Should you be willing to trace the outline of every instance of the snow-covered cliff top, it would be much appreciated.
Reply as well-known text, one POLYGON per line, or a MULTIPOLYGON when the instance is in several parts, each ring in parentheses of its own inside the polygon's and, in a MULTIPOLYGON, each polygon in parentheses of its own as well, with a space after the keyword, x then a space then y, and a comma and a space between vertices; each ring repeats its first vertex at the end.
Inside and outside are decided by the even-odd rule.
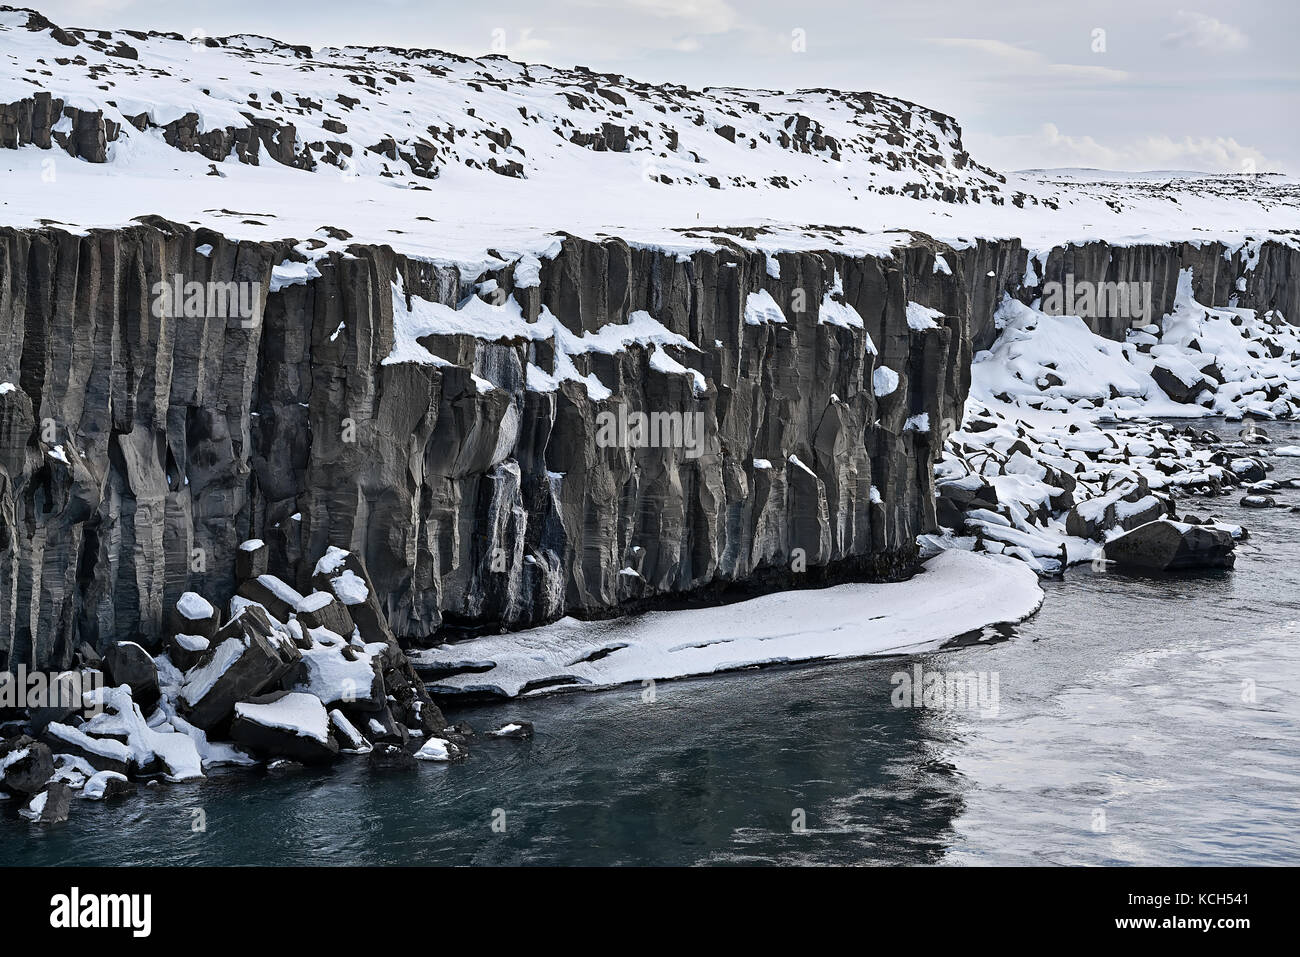
POLYGON ((411 255, 472 262, 490 250, 541 251, 557 230, 684 250, 712 245, 716 236, 769 250, 836 247, 875 253, 896 244, 899 230, 916 230, 959 245, 978 237, 1018 236, 1033 249, 1079 239, 1285 239, 1300 223, 1300 185, 1282 177, 1189 177, 1185 174, 1109 175, 1092 171, 999 173, 973 161, 952 118, 906 101, 872 94, 816 90, 790 92, 651 85, 620 76, 518 63, 499 56, 470 59, 436 51, 354 47, 311 49, 251 35, 192 41, 175 34, 63 29, 33 11, 0 7, 0 145, 21 147, 0 152, 0 224, 110 227, 150 212, 248 239, 320 237, 333 247, 349 242, 387 243, 411 255), (69 156, 59 143, 86 134, 73 111, 103 115, 103 163, 69 156), (44 94, 56 102, 50 149, 23 140, 21 116, 40 110, 44 94), (343 228, 349 239, 328 238, 322 226, 343 228))

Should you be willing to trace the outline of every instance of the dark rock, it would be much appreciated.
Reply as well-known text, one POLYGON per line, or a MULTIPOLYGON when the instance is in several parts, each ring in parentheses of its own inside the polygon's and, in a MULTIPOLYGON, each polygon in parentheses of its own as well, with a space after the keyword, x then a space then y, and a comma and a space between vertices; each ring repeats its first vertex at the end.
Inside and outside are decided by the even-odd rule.
POLYGON ((114 686, 126 685, 130 687, 133 700, 147 713, 160 698, 160 690, 157 667, 149 653, 133 642, 118 642, 108 650, 104 662, 110 682, 114 686))
POLYGON ((265 542, 259 539, 242 542, 236 553, 236 565, 235 576, 238 582, 243 583, 257 578, 268 573, 269 548, 265 542))
POLYGON ((210 639, 199 635, 187 634, 170 635, 167 641, 167 649, 170 660, 182 672, 188 671, 196 665, 211 647, 210 639))
POLYGON ((1235 543, 1229 531, 1205 526, 1185 525, 1167 520, 1161 520, 1142 525, 1104 544, 1104 557, 1122 566, 1158 571, 1169 571, 1200 568, 1231 568, 1235 560, 1234 553, 1235 543))
POLYGON ((287 622, 295 612, 298 603, 302 601, 303 596, 290 586, 277 577, 269 574, 264 574, 256 578, 242 582, 236 592, 239 596, 262 605, 272 617, 281 622, 287 622))
POLYGON ((306 763, 323 763, 331 761, 338 756, 339 746, 333 735, 327 711, 318 699, 308 694, 282 691, 241 701, 235 705, 230 737, 259 755, 285 758, 306 763))
POLYGON ((490 733, 491 736, 501 738, 526 739, 533 737, 534 729, 531 722, 523 721, 510 721, 490 733))
POLYGON ((329 592, 314 592, 302 598, 297 607, 297 616, 300 623, 306 628, 324 628, 347 640, 352 637, 354 626, 346 607, 329 592))
POLYGON ((26 735, 0 742, 0 787, 10 793, 20 795, 33 795, 40 791, 54 773, 54 761, 49 747, 26 735))
POLYGON ((1151 373, 1157 385, 1173 400, 1180 403, 1192 403, 1201 392, 1208 388, 1212 390, 1215 384, 1210 378, 1198 372, 1189 376, 1175 370, 1167 360, 1157 359, 1151 373))
POLYGON ((1243 497, 1240 502, 1241 507, 1254 508, 1272 508, 1277 507, 1277 502, 1273 497, 1260 494, 1251 494, 1243 497))
POLYGON ((43 797, 44 801, 39 810, 30 807, 22 813, 36 824, 56 824, 66 822, 70 813, 72 797, 72 789, 67 783, 60 781, 53 781, 41 795, 34 796, 33 803, 43 797))
POLYGON ((218 632, 200 663, 186 674, 186 682, 180 693, 180 702, 188 720, 205 731, 217 728, 230 716, 237 701, 247 700, 273 686, 301 660, 301 653, 293 643, 275 631, 270 620, 260 606, 247 606, 218 632))
POLYGON ((388 743, 379 743, 374 746, 369 755, 368 761, 371 768, 378 771, 414 771, 417 767, 417 762, 412 754, 399 745, 388 743))

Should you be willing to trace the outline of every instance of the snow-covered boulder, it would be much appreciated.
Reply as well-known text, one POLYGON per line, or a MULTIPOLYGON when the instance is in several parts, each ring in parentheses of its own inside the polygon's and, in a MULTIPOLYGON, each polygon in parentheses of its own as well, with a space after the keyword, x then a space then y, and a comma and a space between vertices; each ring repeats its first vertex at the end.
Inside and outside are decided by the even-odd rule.
POLYGON ((1144 524, 1104 544, 1104 557, 1122 566, 1158 571, 1169 571, 1199 568, 1229 568, 1234 565, 1235 540, 1228 530, 1210 526, 1189 524, 1165 519, 1144 524))
POLYGON ((526 739, 533 737, 534 730, 531 722, 523 721, 511 721, 490 732, 490 736, 501 738, 526 739))
POLYGON ((20 815, 33 823, 54 824, 65 822, 68 818, 70 812, 72 796, 72 789, 66 782, 54 781, 49 784, 48 788, 35 795, 27 806, 19 811, 20 815))
POLYGON ((414 755, 417 760, 425 761, 448 762, 462 760, 468 755, 459 745, 442 738, 430 737, 414 755))
POLYGON ((211 648, 198 665, 187 673, 179 696, 183 711, 190 722, 206 731, 215 728, 231 715, 236 702, 250 698, 270 688, 301 660, 301 654, 291 641, 278 634, 265 612, 258 605, 246 605, 215 637, 211 648))
POLYGON ((112 737, 93 738, 77 727, 55 722, 46 727, 43 738, 53 751, 62 754, 73 755, 84 760, 96 771, 109 771, 125 774, 131 761, 131 750, 120 741, 112 737))
POLYGON ((268 756, 288 758, 306 763, 321 763, 333 760, 339 753, 339 746, 332 733, 329 715, 320 700, 312 695, 299 692, 277 692, 235 704, 231 731, 232 738, 257 753, 268 756))
POLYGON ((186 591, 177 602, 172 620, 171 633, 193 634, 208 638, 215 635, 220 626, 220 618, 218 610, 202 596, 194 592, 186 591))
POLYGON ((346 639, 351 637, 355 626, 347 609, 330 591, 315 591, 299 600, 296 610, 298 619, 306 629, 324 628, 346 639))
POLYGON ((210 649, 210 639, 200 635, 184 633, 178 633, 169 637, 167 641, 168 654, 172 662, 180 671, 184 672, 189 670, 199 663, 203 656, 210 649))
POLYGON ((82 798, 89 800, 109 800, 130 793, 135 790, 135 786, 129 781, 125 775, 111 771, 101 771, 88 779, 82 789, 82 798))

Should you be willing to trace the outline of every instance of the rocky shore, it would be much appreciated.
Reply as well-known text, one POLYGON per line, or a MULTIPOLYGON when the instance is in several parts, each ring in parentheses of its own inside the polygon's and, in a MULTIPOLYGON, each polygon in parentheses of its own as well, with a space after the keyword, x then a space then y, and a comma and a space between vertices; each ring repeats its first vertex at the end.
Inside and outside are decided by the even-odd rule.
MULTIPOLYGON (((252 540, 241 547, 240 586, 225 615, 197 593, 185 592, 169 614, 163 652, 153 655, 134 642, 117 642, 101 657, 87 644, 77 649, 77 671, 62 675, 88 691, 38 707, 9 709, 0 728, 0 796, 21 802, 20 815, 46 825, 66 820, 75 794, 92 801, 128 795, 139 783, 196 781, 214 767, 331 763, 343 755, 367 755, 371 767, 380 771, 412 770, 417 761, 456 761, 466 757, 474 732, 468 725, 449 726, 386 624, 365 565, 349 553, 333 547, 318 561, 313 579, 318 588, 303 595, 265 569, 266 545, 252 540)), ((491 735, 521 740, 532 736, 532 725, 524 721, 505 721, 491 735)))

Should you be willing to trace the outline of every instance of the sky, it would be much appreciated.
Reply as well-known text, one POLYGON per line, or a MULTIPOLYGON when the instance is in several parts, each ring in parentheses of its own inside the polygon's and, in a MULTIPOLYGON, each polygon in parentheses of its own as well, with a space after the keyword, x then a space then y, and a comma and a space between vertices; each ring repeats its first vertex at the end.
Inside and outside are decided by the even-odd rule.
POLYGON ((1300 67, 1293 49, 1300 29, 1300 4, 1293 0, 1254 0, 1250 4, 1205 0, 1100 0, 1057 4, 1041 0, 650 0, 275 0, 223 0, 219 3, 133 0, 26 0, 61 26, 171 30, 190 36, 256 33, 312 46, 362 44, 434 48, 467 55, 504 53, 514 59, 619 73, 650 82, 788 89, 818 87, 873 91, 907 99, 955 116, 963 128, 966 146, 979 161, 1003 169, 1082 167, 1135 170, 1184 169, 1223 172, 1278 171, 1300 176, 1300 67))

